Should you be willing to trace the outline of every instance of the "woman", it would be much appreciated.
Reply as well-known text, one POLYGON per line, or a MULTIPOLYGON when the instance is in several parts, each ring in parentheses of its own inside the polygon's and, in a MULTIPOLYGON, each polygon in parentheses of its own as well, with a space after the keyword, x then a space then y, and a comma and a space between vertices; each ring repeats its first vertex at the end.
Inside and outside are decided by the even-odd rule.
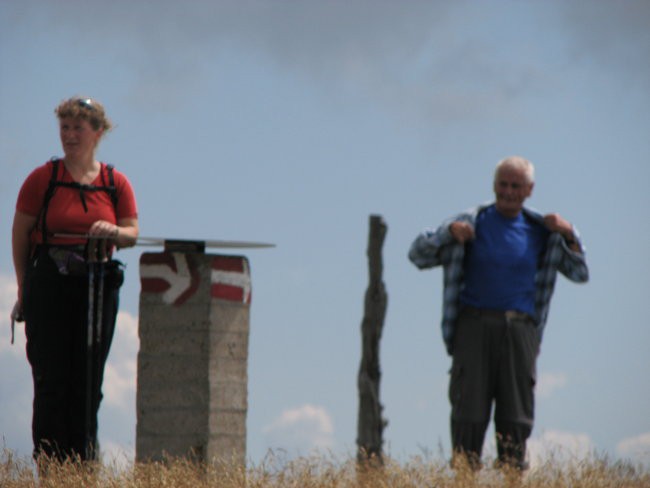
POLYGON ((32 432, 35 458, 45 455, 61 460, 68 458, 95 459, 96 452, 97 412, 99 407, 104 366, 112 338, 117 313, 119 288, 123 280, 122 264, 111 259, 112 249, 135 245, 138 234, 137 208, 132 186, 122 173, 95 159, 95 153, 101 139, 112 127, 101 104, 93 99, 76 97, 63 101, 56 109, 64 158, 50 161, 35 169, 23 183, 18 196, 12 234, 13 257, 18 287, 18 299, 14 315, 22 315, 26 323, 27 354, 32 370, 34 389, 32 432))

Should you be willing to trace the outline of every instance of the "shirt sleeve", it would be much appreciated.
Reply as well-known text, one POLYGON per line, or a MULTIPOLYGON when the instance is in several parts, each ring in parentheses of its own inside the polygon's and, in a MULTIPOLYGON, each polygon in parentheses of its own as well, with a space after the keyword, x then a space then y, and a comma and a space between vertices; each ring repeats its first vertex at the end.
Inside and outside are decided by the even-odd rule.
POLYGON ((16 210, 22 213, 35 217, 39 215, 44 199, 45 194, 51 175, 51 169, 47 163, 32 171, 23 183, 19 191, 16 206, 16 210))
POLYGON ((408 255, 411 262, 420 269, 429 268, 443 264, 442 259, 441 250, 444 245, 451 243, 453 239, 449 231, 449 226, 450 222, 447 222, 435 229, 426 229, 419 234, 413 242, 410 248, 408 255))
POLYGON ((412 263, 420 269, 433 267, 448 264, 452 258, 453 254, 453 249, 456 244, 462 246, 455 241, 450 231, 450 226, 454 221, 466 222, 473 225, 479 208, 466 211, 456 215, 444 221, 440 226, 435 229, 430 228, 426 229, 419 234, 411 245, 408 256, 412 263))
POLYGON ((586 283, 589 279, 589 272, 586 260, 586 250, 581 240, 577 230, 574 226, 574 234, 580 247, 580 252, 573 251, 568 245, 562 237, 558 238, 563 252, 558 265, 558 271, 570 280, 577 283, 586 283))
POLYGON ((118 205, 116 211, 116 217, 118 221, 125 218, 137 218, 138 214, 137 209, 137 205, 134 190, 128 178, 122 173, 114 169, 115 173, 115 183, 117 190, 118 205))

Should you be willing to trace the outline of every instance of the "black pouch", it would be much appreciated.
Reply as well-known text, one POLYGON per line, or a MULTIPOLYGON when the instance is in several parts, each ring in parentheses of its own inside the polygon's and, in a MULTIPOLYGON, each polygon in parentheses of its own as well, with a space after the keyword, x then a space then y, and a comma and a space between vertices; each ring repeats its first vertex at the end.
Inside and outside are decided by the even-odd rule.
POLYGON ((121 261, 117 260, 111 260, 103 264, 105 267, 105 286, 115 290, 119 289, 122 285, 124 281, 124 271, 125 265, 121 261))

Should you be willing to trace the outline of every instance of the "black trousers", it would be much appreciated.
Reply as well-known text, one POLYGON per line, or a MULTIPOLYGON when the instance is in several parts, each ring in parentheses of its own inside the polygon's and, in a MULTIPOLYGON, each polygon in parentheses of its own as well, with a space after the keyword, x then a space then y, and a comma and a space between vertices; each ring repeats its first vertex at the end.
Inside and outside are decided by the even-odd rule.
MULTIPOLYGON (((97 414, 101 397, 101 387, 105 363, 112 340, 117 312, 119 287, 123 278, 116 262, 106 262, 104 276, 101 336, 98 346, 88 347, 89 280, 87 276, 73 276, 61 274, 55 263, 43 249, 32 261, 26 272, 23 291, 23 311, 26 324, 27 354, 32 370, 34 389, 32 432, 35 458, 43 454, 61 460, 78 457, 83 460, 94 459, 96 455, 97 433, 97 414), (88 363, 89 354, 91 358, 90 381, 88 363)), ((94 286, 96 294, 94 299, 97 304, 99 286, 94 286)))
POLYGON ((520 467, 525 467, 526 442, 532 431, 534 416, 534 387, 536 379, 536 361, 539 351, 539 338, 533 322, 526 316, 508 317, 502 312, 466 308, 461 313, 458 320, 454 340, 449 396, 452 408, 451 415, 451 434, 453 451, 466 453, 472 462, 479 462, 486 430, 489 424, 493 403, 497 448, 499 460, 520 467))

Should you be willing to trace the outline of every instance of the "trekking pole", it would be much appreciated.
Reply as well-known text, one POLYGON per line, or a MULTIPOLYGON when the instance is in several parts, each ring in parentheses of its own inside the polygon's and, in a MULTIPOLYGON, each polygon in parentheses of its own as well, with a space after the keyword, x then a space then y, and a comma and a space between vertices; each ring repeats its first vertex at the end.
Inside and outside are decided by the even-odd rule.
POLYGON ((88 308, 87 323, 86 354, 86 384, 85 407, 85 459, 89 460, 93 458, 94 442, 94 433, 92 418, 94 400, 93 395, 94 389, 93 360, 94 338, 96 326, 95 275, 97 259, 97 240, 90 238, 87 244, 88 282, 88 308))
POLYGON ((92 394, 92 406, 91 417, 94 427, 92 436, 93 440, 93 460, 98 453, 98 448, 96 435, 97 431, 97 424, 95 421, 99 404, 103 363, 104 359, 103 340, 103 318, 105 267, 105 263, 107 259, 107 239, 100 239, 97 243, 98 254, 97 252, 96 272, 97 288, 95 305, 94 340, 93 368, 94 375, 91 396, 92 394))
MULTIPOLYGON (((97 283, 98 283, 97 299, 95 307, 96 313, 95 344, 97 348, 96 352, 101 362, 102 357, 102 352, 101 347, 102 343, 103 319, 104 286, 105 270, 105 263, 107 260, 107 239, 103 239, 99 241, 98 248, 99 252, 98 253, 96 266, 98 267, 97 283)), ((99 373, 101 370, 101 363, 98 363, 97 373, 98 371, 97 379, 99 382, 99 373)), ((99 383, 95 386, 99 389, 99 383)))

